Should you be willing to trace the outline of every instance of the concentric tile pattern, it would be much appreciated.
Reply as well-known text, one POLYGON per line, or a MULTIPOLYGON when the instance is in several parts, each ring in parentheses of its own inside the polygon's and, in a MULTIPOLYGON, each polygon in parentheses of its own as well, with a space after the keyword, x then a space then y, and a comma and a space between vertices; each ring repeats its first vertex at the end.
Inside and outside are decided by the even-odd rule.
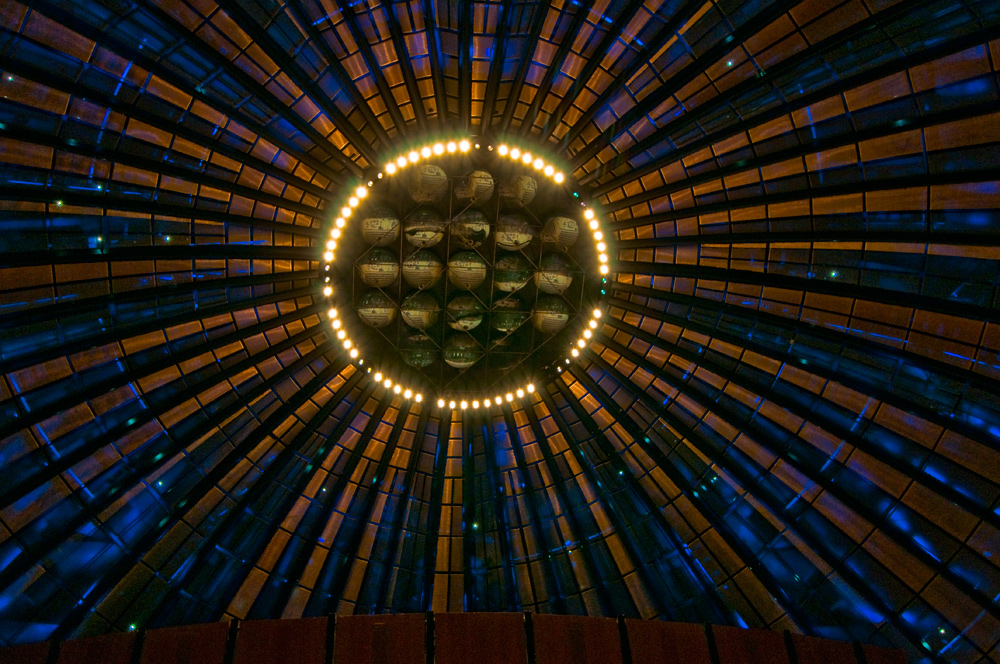
POLYGON ((914 661, 982 662, 998 656, 1000 573, 1000 360, 999 4, 994 0, 621 0, 598 2, 347 0, 6 0, 0 11, 0 644, 201 621, 340 613, 504 610, 654 617, 755 626, 904 647, 914 661), (561 157, 614 230, 613 278, 601 327, 575 366, 525 400, 486 415, 403 401, 358 371, 335 342, 316 294, 327 207, 385 154, 438 131, 512 137, 561 157))

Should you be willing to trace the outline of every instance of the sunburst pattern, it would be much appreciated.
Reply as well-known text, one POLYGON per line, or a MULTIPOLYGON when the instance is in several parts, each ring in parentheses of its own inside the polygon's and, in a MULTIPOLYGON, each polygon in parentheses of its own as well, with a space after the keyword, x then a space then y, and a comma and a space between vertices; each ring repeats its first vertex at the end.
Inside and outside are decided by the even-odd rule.
POLYGON ((1000 574, 1000 382, 1000 194, 998 88, 1000 4, 993 0, 623 0, 614 2, 221 0, 8 0, 0 11, 0 644, 201 621, 343 613, 500 610, 636 616, 754 626, 903 647, 912 661, 986 662, 998 658, 1000 574), (343 186, 382 166, 385 155, 436 134, 515 138, 562 159, 604 214, 615 242, 604 317, 580 357, 554 380, 501 409, 453 411, 404 399, 359 372, 331 331, 318 284, 331 213, 343 186))

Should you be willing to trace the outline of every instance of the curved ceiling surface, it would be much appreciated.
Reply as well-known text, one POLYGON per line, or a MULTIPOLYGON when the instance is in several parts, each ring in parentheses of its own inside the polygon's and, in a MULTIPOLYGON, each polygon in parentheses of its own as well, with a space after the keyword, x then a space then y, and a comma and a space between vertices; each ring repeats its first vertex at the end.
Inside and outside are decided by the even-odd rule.
POLYGON ((221 619, 378 612, 507 610, 649 617, 766 627, 905 648, 912 661, 979 662, 999 657, 1000 333, 999 4, 994 0, 617 0, 613 2, 240 0, 9 0, 0 14, 0 644, 221 619), (577 362, 526 398, 485 412, 441 409, 394 395, 352 364, 330 329, 317 285, 330 205, 386 155, 436 131, 515 139, 562 158, 614 235, 611 277, 601 326, 577 362))

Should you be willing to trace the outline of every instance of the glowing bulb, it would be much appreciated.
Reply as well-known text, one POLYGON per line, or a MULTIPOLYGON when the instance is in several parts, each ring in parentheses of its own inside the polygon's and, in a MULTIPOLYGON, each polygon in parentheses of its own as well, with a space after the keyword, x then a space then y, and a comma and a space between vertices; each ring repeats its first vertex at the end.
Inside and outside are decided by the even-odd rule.
POLYGON ((360 202, 358 198, 353 196, 349 198, 348 205, 351 207, 357 207, 359 203, 360 202))
POLYGON ((497 396, 496 396, 494 400, 495 402, 498 406, 502 404, 502 399, 499 395, 497 396))
POLYGON ((423 158, 428 158, 431 156, 432 152, 431 148, 427 146, 425 146, 421 149, 420 153, 423 158))
POLYGON ((598 242, 596 246, 597 250, 600 252, 605 252, 606 250, 606 244, 603 242, 598 242))
POLYGON ((332 327, 335 329, 339 329, 340 328, 342 324, 340 320, 339 319, 335 319, 332 323, 332 327))
POLYGON ((415 163, 419 161, 420 157, 419 153, 415 151, 410 151, 407 156, 410 163, 415 163))
MULTIPOLYGON (((346 224, 346 221, 342 218, 336 218, 335 220, 335 224, 338 229, 342 229, 346 224)), ((339 233, 338 236, 339 238, 339 233)))
POLYGON ((571 351, 571 355, 574 357, 578 357, 579 355, 578 349, 574 348, 571 351))
POLYGON ((346 331, 342 329, 338 330, 336 337, 337 336, 339 340, 345 340, 346 338, 346 331))
POLYGON ((603 234, 601 231, 597 230, 598 231, 594 231, 593 236, 595 240, 599 241, 603 240, 603 234))
POLYGON ((605 275, 609 273, 609 268, 607 264, 602 264, 599 269, 600 274, 605 275))
POLYGON ((525 393, 524 390, 519 388, 516 392, 517 397, 519 398, 523 398, 525 393))
POLYGON ((602 315, 602 311, 599 309, 595 308, 592 313, 595 319, 599 319, 602 315))
POLYGON ((326 243, 326 248, 331 251, 335 249, 336 247, 336 242, 332 240, 331 240, 326 243))
POLYGON ((596 329, 598 325, 597 321, 595 320, 591 320, 589 323, 589 327, 593 329, 596 329))
POLYGON ((403 394, 404 398, 409 399, 412 397, 412 392, 410 389, 406 389, 403 394))
POLYGON ((328 251, 324 253, 324 260, 328 262, 332 261, 334 257, 333 253, 329 251, 328 251))
POLYGON ((605 263, 608 261, 608 257, 606 253, 601 253, 599 256, 599 260, 601 263, 605 263))
POLYGON ((578 348, 583 348, 587 345, 585 339, 580 338, 582 339, 578 339, 577 344, 578 348))
POLYGON ((348 207, 344 206, 341 211, 341 216, 345 218, 349 217, 352 213, 352 211, 350 207, 348 207))
POLYGON ((400 168, 406 167, 407 163, 406 157, 403 156, 399 156, 396 161, 396 165, 400 168))
POLYGON ((553 177, 554 181, 558 184, 560 184, 564 182, 565 178, 564 174, 560 172, 557 172, 553 177))
POLYGON ((358 356, 358 350, 355 348, 350 350, 350 357, 355 360, 358 356))
POLYGON ((333 291, 332 287, 328 286, 325 286, 323 290, 324 295, 328 297, 332 295, 333 291))
POLYGON ((541 170, 544 166, 545 165, 543 160, 539 158, 536 158, 533 163, 533 167, 537 170, 541 170))
POLYGON ((333 308, 332 308, 328 310, 328 317, 332 319, 336 319, 338 315, 337 309, 333 308))
POLYGON ((483 401, 484 407, 490 407, 492 404, 491 400, 488 398, 483 401))
POLYGON ((440 408, 444 408, 445 404, 444 400, 443 399, 439 399, 437 402, 437 406, 440 408))
POLYGON ((393 163, 388 163, 385 167, 385 172, 390 175, 394 174, 396 171, 396 165, 393 163))
POLYGON ((473 410, 474 409, 478 409, 480 404, 478 400, 474 400, 472 403, 473 410))
POLYGON ((402 392, 402 387, 398 384, 396 384, 393 388, 394 393, 399 394, 402 392))
POLYGON ((456 406, 457 405, 455 401, 453 399, 451 402, 450 400, 448 405, 450 409, 454 409, 456 406))
POLYGON ((338 228, 336 228, 331 231, 331 238, 335 240, 340 238, 342 234, 342 231, 338 228))
POLYGON ((458 147, 461 152, 468 152, 471 146, 468 140, 463 139, 459 142, 458 147))
POLYGON ((525 152, 522 156, 521 160, 523 164, 528 165, 532 164, 531 163, 533 158, 531 154, 527 152, 525 152))
POLYGON ((585 329, 583 333, 584 338, 589 339, 592 337, 592 333, 590 329, 585 329))
POLYGON ((420 403, 422 400, 422 394, 419 394, 419 393, 414 396, 414 400, 418 403, 420 403))
POLYGON ((588 220, 594 219, 595 215, 592 209, 586 209, 584 213, 584 218, 588 220))
POLYGON ((468 408, 468 402, 464 400, 460 403, 461 410, 462 408, 463 410, 468 408))
POLYGON ((520 150, 516 148, 512 148, 510 151, 510 157, 515 160, 519 158, 521 154, 520 150))
POLYGON ((599 228, 599 224, 597 220, 595 219, 591 219, 589 223, 589 227, 593 230, 598 230, 599 228))
POLYGON ((349 349, 352 347, 352 343, 349 339, 345 339, 343 342, 343 346, 345 349, 349 349))
POLYGON ((546 165, 543 171, 544 174, 549 177, 552 177, 555 171, 554 167, 551 165, 546 165))
POLYGON ((508 402, 511 402, 513 399, 513 394, 511 393, 507 393, 505 397, 508 402))
POLYGON ((445 149, 444 144, 440 143, 436 143, 433 147, 433 153, 436 155, 440 155, 444 153, 445 149))
POLYGON ((391 388, 392 386, 392 381, 387 378, 383 381, 383 385, 387 388, 391 388))
POLYGON ((497 150, 499 155, 501 156, 505 156, 508 154, 509 148, 505 144, 501 144, 498 148, 497 150))
POLYGON ((380 372, 376 372, 374 376, 374 380, 377 382, 381 382, 383 377, 383 376, 380 372))
POLYGON ((454 153, 457 149, 457 144, 453 141, 449 141, 446 145, 446 151, 449 153, 454 153))
POLYGON ((535 387, 533 384, 529 384, 526 386, 527 392, 532 393, 535 391, 535 387))
POLYGON ((355 195, 359 198, 365 198, 368 194, 368 188, 362 185, 356 188, 355 195))

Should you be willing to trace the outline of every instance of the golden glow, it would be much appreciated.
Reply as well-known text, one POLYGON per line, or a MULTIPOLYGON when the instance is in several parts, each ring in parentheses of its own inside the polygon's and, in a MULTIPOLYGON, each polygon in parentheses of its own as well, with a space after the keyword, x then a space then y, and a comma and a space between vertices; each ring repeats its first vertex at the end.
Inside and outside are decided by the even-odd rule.
POLYGON ((400 156, 396 161, 396 165, 400 168, 404 168, 407 164, 407 160, 404 156, 400 156))
POLYGON ((553 177, 554 181, 558 184, 560 184, 564 182, 565 178, 564 174, 560 172, 557 172, 553 177))
POLYGON ((326 244, 326 248, 331 251, 335 249, 336 247, 336 242, 333 240, 329 240, 326 244))
POLYGON ((507 393, 505 398, 506 398, 507 401, 510 402, 513 400, 513 394, 511 393, 507 393))
POLYGON ((599 228, 599 222, 595 219, 591 218, 591 220, 589 223, 589 227, 593 230, 598 230, 599 228))
POLYGON ((609 273, 609 268, 607 264, 602 264, 599 269, 600 274, 605 275, 609 273))
POLYGON ((601 317, 602 313, 603 312, 599 309, 595 308, 593 312, 593 316, 595 319, 599 319, 601 317))
POLYGON ((394 393, 399 394, 402 392, 402 388, 398 383, 394 385, 393 389, 394 393))
POLYGON ((521 154, 520 150, 516 148, 512 148, 510 151, 510 157, 515 160, 519 158, 521 154))
POLYGON ((446 151, 449 153, 454 153, 457 149, 457 144, 453 141, 449 141, 446 145, 446 151))
POLYGON ((412 391, 410 389, 406 389, 403 394, 404 398, 409 399, 410 399, 412 395, 412 391))
POLYGON ((588 220, 593 220, 595 216, 594 212, 590 209, 586 209, 584 213, 584 218, 588 220))
POLYGON ((428 158, 431 156, 432 152, 431 148, 427 146, 426 146, 421 149, 420 153, 423 158, 428 158))
POLYGON ((334 257, 334 254, 330 251, 328 251, 324 253, 324 260, 328 262, 332 261, 334 257))
POLYGON ((486 398, 483 403, 484 403, 484 407, 490 407, 492 404, 491 400, 488 398, 486 398))
POLYGON ((571 355, 574 357, 578 357, 579 355, 579 351, 575 348, 574 347, 571 351, 571 355))
POLYGON ((464 139, 459 142, 458 147, 461 152, 468 152, 470 149, 470 142, 464 139))
POLYGON ((480 404, 478 400, 474 400, 472 403, 472 408, 474 409, 478 409, 480 404))
POLYGON ((332 327, 335 329, 339 329, 340 328, 342 323, 339 319, 335 319, 332 323, 332 327))
MULTIPOLYGON (((341 229, 346 225, 346 221, 342 218, 339 217, 335 219, 335 224, 337 228, 337 229, 341 229)), ((339 234, 335 237, 339 237, 339 234)))
POLYGON ((462 400, 460 404, 461 409, 463 409, 464 410, 468 408, 468 402, 464 400, 462 400))
POLYGON ((333 319, 337 318, 338 314, 337 310, 334 308, 332 308, 328 310, 328 317, 332 319, 333 319))
POLYGON ((545 164, 543 160, 539 158, 536 158, 533 162, 533 167, 537 170, 542 170, 545 164))
POLYGON ((532 384, 528 384, 526 388, 528 393, 533 393, 535 390, 535 386, 532 384))
POLYGON ((392 387, 392 383, 391 379, 386 378, 383 382, 383 385, 387 388, 388 388, 392 387))
POLYGON ((348 202, 348 205, 353 208, 353 207, 357 207, 360 202, 358 198, 356 197, 351 197, 348 202))
POLYGON ((532 161, 533 158, 531 154, 527 152, 525 152, 522 157, 521 160, 524 165, 529 165, 533 162, 532 161))
POLYGON ((337 335, 336 335, 339 340, 343 340, 346 339, 346 331, 342 329, 338 330, 337 335))
POLYGON ((445 402, 443 399, 439 399, 437 402, 437 406, 440 408, 444 408, 445 404, 445 402))
POLYGON ((605 252, 606 250, 606 244, 603 242, 598 242, 596 246, 597 250, 600 252, 605 252))
POLYGON ((338 228, 336 228, 331 231, 331 237, 335 240, 340 238, 342 234, 342 231, 338 228))
POLYGON ((518 398, 523 398, 525 394, 524 390, 519 388, 518 390, 517 388, 516 394, 518 398))
POLYGON ((507 156, 509 149, 507 145, 503 144, 502 144, 498 147, 497 151, 500 156, 507 156))
POLYGON ((389 175, 393 175, 396 171, 396 165, 393 163, 388 163, 385 168, 385 172, 389 175))
POLYGON ((601 253, 598 258, 601 263, 606 263, 608 262, 608 258, 607 254, 601 253))
POLYGON ((418 403, 422 402, 422 394, 419 393, 414 396, 414 400, 418 403))
POLYGON ((355 360, 358 356, 358 350, 355 348, 350 350, 350 357, 355 360))
POLYGON ((457 403, 453 400, 451 402, 450 400, 448 406, 451 410, 452 409, 456 408, 457 403))
POLYGON ((544 168, 543 172, 546 176, 551 177, 552 177, 555 171, 554 167, 551 165, 546 165, 544 168))
POLYGON ((593 233, 593 236, 596 241, 600 241, 603 240, 603 233, 598 230, 593 233))
POLYGON ((597 321, 595 320, 591 320, 589 323, 589 327, 593 329, 596 329, 598 325, 597 321))
POLYGON ((345 349, 349 349, 352 347, 352 343, 349 339, 345 339, 343 342, 343 346, 345 349))
POLYGON ((411 151, 407 156, 410 163, 415 163, 420 160, 420 155, 415 151, 411 151))
POLYGON ((583 348, 587 345, 585 339, 580 338, 582 339, 578 339, 577 344, 578 348, 583 348))
POLYGON ((364 198, 368 195, 368 188, 362 185, 356 189, 355 194, 359 199, 364 198))
POLYGON ((377 382, 381 382, 381 381, 383 377, 381 373, 382 372, 376 372, 374 376, 374 380, 377 382))
POLYGON ((584 338, 589 339, 591 338, 593 333, 589 329, 585 329, 583 333, 584 338))
POLYGON ((323 290, 324 295, 328 297, 332 295, 333 291, 332 287, 328 286, 325 286, 323 290))
POLYGON ((445 150, 444 144, 440 143, 436 143, 433 147, 433 153, 436 155, 442 155, 445 150))
POLYGON ((344 206, 341 211, 341 216, 345 218, 349 217, 352 213, 352 211, 350 207, 348 207, 344 206))

